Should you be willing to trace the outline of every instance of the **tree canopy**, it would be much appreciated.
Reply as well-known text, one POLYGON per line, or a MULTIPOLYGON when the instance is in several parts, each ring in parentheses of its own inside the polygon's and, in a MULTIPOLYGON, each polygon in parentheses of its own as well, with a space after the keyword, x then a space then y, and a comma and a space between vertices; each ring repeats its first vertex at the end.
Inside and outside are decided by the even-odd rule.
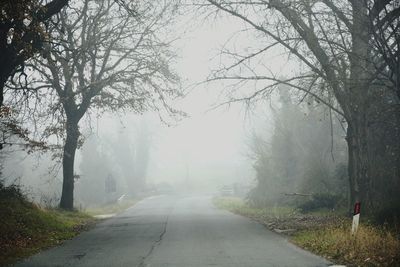
POLYGON ((36 53, 40 51, 44 43, 49 40, 46 31, 46 27, 49 19, 54 15, 61 11, 62 8, 67 5, 68 0, 55 0, 44 3, 38 0, 1 0, 0 25, 0 105, 3 105, 3 96, 5 84, 9 78, 17 74, 24 75, 24 62, 36 53))

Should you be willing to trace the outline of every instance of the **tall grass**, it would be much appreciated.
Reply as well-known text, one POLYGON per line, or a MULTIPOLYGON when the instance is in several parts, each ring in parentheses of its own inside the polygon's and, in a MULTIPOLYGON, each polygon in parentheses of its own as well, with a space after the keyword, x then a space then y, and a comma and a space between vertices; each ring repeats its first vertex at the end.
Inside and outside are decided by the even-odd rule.
POLYGON ((360 266, 400 266, 400 239, 391 231, 380 227, 369 225, 360 225, 357 234, 353 236, 350 232, 350 221, 346 224, 337 225, 314 231, 303 231, 294 236, 293 241, 300 246, 304 247, 318 254, 323 255, 331 259, 344 263, 360 266))

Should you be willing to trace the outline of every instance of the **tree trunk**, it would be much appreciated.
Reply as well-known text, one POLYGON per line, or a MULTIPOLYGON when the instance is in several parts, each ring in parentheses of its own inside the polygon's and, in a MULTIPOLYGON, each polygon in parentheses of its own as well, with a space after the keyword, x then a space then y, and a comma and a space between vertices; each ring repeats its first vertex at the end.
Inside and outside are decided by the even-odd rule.
MULTIPOLYGON (((13 61, 6 55, 0 55, 0 108, 3 104, 4 100, 4 92, 5 86, 12 73, 16 66, 15 65, 13 61)), ((4 53, 8 53, 8 51, 4 51, 4 53)), ((1 49, 0 47, 0 51, 2 51, 1 49)))
POLYGON ((62 193, 59 207, 66 210, 73 210, 74 195, 74 166, 75 152, 76 152, 79 134, 78 122, 67 118, 66 141, 64 146, 63 161, 63 180, 62 193))
POLYGON ((3 73, 0 73, 0 108, 3 104, 4 100, 4 88, 8 77, 4 77, 3 73))
POLYGON ((376 102, 371 96, 373 86, 368 83, 369 72, 371 69, 371 65, 368 59, 370 55, 369 37, 371 36, 370 30, 368 26, 368 9, 366 3, 362 1, 350 1, 352 6, 353 24, 351 29, 352 41, 352 47, 350 57, 350 76, 347 82, 348 86, 346 99, 342 100, 346 103, 345 111, 348 125, 347 134, 347 138, 349 158, 348 166, 349 170, 350 194, 350 205, 349 210, 351 211, 355 202, 361 202, 364 213, 372 213, 372 208, 373 202, 369 195, 370 189, 369 185, 372 178, 370 170, 370 164, 369 141, 368 134, 370 105, 372 105, 376 102))
POLYGON ((368 138, 367 134, 368 130, 365 118, 363 114, 359 114, 353 120, 348 122, 347 136, 348 150, 349 155, 348 162, 350 193, 349 213, 352 213, 354 203, 361 202, 363 206, 363 210, 369 213, 371 213, 373 205, 371 198, 369 196, 369 186, 370 182, 369 167, 368 138))
MULTIPOLYGON (((362 206, 361 214, 371 216, 379 222, 391 221, 400 218, 400 145, 398 141, 400 138, 400 130, 398 126, 400 123, 400 117, 396 112, 396 108, 385 110, 389 105, 377 97, 370 97, 365 101, 358 101, 353 105, 357 107, 348 120, 347 138, 349 158, 348 162, 350 193, 349 211, 352 212, 353 208, 355 202, 361 202, 362 206)), ((383 91, 386 96, 394 99, 393 92, 387 91, 383 91)), ((382 91, 378 91, 374 93, 381 93, 382 91)))
POLYGON ((369 152, 369 172, 371 177, 370 192, 369 197, 373 200, 374 217, 379 222, 392 221, 400 218, 400 142, 400 113, 399 107, 400 101, 395 99, 395 92, 388 90, 385 94, 387 98, 394 102, 390 104, 383 102, 374 103, 373 108, 379 111, 375 115, 370 118, 369 122, 371 126, 368 132, 369 152))

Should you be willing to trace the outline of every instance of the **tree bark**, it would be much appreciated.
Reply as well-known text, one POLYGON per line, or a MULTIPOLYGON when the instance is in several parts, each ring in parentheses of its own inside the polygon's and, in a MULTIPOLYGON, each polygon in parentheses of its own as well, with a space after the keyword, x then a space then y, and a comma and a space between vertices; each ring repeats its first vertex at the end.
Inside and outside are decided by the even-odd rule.
MULTIPOLYGON (((7 48, 5 44, 1 43, 3 44, 0 44, 0 94, 0 108, 3 104, 4 98, 4 92, 5 86, 8 80, 11 76, 13 72, 22 62, 23 61, 19 60, 12 55, 13 51, 11 51, 7 48)), ((4 38, 3 37, 1 32, 0 37, 0 38, 4 38)))
POLYGON ((4 100, 4 88, 6 83, 9 76, 8 74, 2 72, 4 71, 0 70, 0 108, 3 104, 4 100))
POLYGON ((369 106, 374 102, 370 96, 373 89, 371 85, 367 83, 370 67, 368 59, 370 55, 369 38, 371 35, 368 22, 368 10, 366 4, 360 1, 351 1, 352 7, 353 23, 351 29, 352 41, 352 45, 350 57, 350 76, 348 82, 347 95, 345 100, 346 106, 345 111, 347 111, 346 117, 348 126, 347 133, 347 138, 349 157, 348 161, 349 175, 350 197, 350 205, 349 210, 351 211, 355 202, 361 202, 365 211, 371 211, 372 200, 368 197, 369 193, 369 186, 371 178, 369 164, 370 163, 368 150, 369 146, 368 141, 368 116, 369 106))
POLYGON ((348 122, 347 138, 349 157, 348 162, 350 186, 350 205, 349 209, 351 212, 355 202, 362 202, 364 210, 371 211, 373 204, 369 195, 369 179, 371 178, 369 174, 369 159, 368 146, 367 142, 368 138, 367 133, 368 131, 365 120, 361 117, 348 122))
POLYGON ((75 155, 78 143, 79 133, 78 122, 74 120, 67 119, 66 128, 66 141, 64 145, 63 162, 63 180, 62 193, 59 207, 66 210, 73 210, 74 194, 74 163, 75 155))

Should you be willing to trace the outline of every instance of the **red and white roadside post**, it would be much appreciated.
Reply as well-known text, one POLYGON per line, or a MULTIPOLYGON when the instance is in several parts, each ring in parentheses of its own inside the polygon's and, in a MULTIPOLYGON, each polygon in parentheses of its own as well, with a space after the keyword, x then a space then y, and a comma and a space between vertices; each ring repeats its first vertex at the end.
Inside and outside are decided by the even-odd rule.
POLYGON ((360 212, 361 204, 360 202, 356 202, 354 208, 353 219, 351 232, 354 236, 357 232, 359 224, 360 212))

